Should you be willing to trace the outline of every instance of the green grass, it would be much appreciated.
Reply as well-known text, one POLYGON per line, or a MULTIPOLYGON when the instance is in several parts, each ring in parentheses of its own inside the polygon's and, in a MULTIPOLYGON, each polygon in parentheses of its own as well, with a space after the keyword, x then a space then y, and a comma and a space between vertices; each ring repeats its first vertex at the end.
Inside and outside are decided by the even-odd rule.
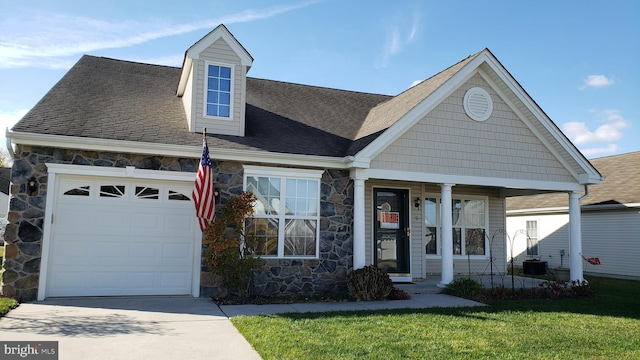
POLYGON ((18 306, 19 303, 15 300, 11 298, 1 297, 0 298, 0 317, 2 317, 11 310, 18 306))
POLYGON ((273 315, 232 318, 233 323, 264 359, 448 359, 452 358, 479 359, 491 358, 504 359, 636 359, 640 358, 640 292, 640 282, 593 278, 590 283, 598 289, 597 295, 591 298, 554 300, 544 299, 501 301, 486 307, 471 308, 380 311, 372 312, 347 312, 273 315))

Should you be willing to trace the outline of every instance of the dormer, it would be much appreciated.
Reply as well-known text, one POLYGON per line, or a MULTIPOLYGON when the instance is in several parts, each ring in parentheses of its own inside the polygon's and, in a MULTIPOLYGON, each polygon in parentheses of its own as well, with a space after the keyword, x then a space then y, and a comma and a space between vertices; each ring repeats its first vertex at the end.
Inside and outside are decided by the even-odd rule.
POLYGON ((245 133, 246 75, 252 64, 253 58, 228 30, 224 25, 220 25, 193 45, 186 51, 177 91, 177 96, 181 97, 191 132, 201 132, 205 127, 208 133, 243 136, 245 133))

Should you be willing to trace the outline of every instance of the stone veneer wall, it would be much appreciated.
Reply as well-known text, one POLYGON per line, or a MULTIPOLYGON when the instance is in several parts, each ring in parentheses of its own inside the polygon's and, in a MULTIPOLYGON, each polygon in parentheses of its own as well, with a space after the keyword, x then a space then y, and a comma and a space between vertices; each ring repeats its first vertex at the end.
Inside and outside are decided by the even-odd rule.
MULTIPOLYGON (((353 210, 353 187, 347 170, 326 170, 321 178, 320 217, 319 229, 320 233, 319 255, 318 259, 272 259, 266 258, 260 260, 260 267, 253 272, 253 281, 252 294, 258 296, 276 296, 299 295, 307 296, 324 293, 347 293, 346 279, 347 273, 352 267, 353 260, 352 251, 353 247, 352 234, 353 210)), ((227 290, 219 286, 219 282, 209 274, 204 266, 201 283, 201 296, 225 297, 227 290)), ((242 189, 242 166, 238 164, 239 166, 235 175, 227 179, 227 174, 223 180, 228 182, 234 189, 238 186, 242 189), (232 179, 239 179, 239 183, 234 183, 232 179)), ((232 169, 227 169, 230 174, 232 169)))
MULTIPOLYGON (((198 159, 101 152, 18 145, 12 169, 8 221, 4 237, 5 243, 1 289, 1 293, 25 301, 36 299, 40 272, 41 250, 48 175, 45 163, 54 163, 114 167, 134 166, 139 169, 191 172, 196 172, 198 159), (39 183, 38 193, 31 195, 27 194, 26 183, 33 175, 39 183)), ((325 292, 346 292, 346 274, 352 266, 352 247, 353 189, 347 171, 328 170, 323 174, 321 188, 320 259, 306 260, 264 259, 260 268, 255 271, 255 294, 262 295, 311 294, 325 292)), ((239 194, 243 187, 242 164, 234 162, 214 162, 214 177, 216 181, 216 189, 220 194, 220 201, 225 202, 228 197, 239 194)), ((201 296, 217 296, 227 293, 219 284, 219 280, 212 277, 204 264, 201 270, 201 296)))

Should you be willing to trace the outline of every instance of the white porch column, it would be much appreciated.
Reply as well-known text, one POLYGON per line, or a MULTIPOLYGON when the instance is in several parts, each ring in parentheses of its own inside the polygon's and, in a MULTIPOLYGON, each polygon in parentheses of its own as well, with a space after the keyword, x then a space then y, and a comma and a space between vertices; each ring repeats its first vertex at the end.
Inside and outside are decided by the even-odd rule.
POLYGON ((365 267, 365 203, 364 179, 354 178, 354 205, 353 210, 354 214, 353 227, 353 269, 357 269, 365 267))
POLYGON ((582 250, 581 225, 581 213, 579 193, 575 192, 571 192, 569 195, 569 221, 570 229, 569 233, 570 237, 570 279, 573 280, 583 281, 582 250))
POLYGON ((437 285, 440 287, 444 287, 453 281, 453 243, 452 220, 452 188, 455 184, 441 184, 441 235, 442 241, 441 252, 441 282, 437 285))

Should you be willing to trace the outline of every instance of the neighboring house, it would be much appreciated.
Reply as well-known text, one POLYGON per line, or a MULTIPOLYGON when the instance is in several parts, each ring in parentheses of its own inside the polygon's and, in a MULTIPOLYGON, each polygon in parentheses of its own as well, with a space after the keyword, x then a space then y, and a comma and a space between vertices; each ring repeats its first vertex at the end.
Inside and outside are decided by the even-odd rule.
MULTIPOLYGON (((256 214, 246 223, 258 236, 263 263, 254 275, 254 293, 260 295, 306 294, 346 291, 346 276, 351 270, 371 263, 386 269, 395 281, 413 281, 434 273, 441 275, 441 286, 452 282, 455 273, 487 272, 492 258, 495 271, 505 271, 505 200, 508 196, 563 191, 572 210, 572 223, 579 223, 578 197, 585 184, 598 184, 603 178, 544 113, 488 49, 481 50, 398 95, 390 96, 317 87, 246 77, 254 60, 222 24, 188 49, 181 68, 161 66, 84 56, 7 135, 15 146, 11 181, 17 187, 11 198, 2 292, 25 299, 65 296, 179 294, 214 296, 222 291, 202 263, 202 238, 190 197, 202 148, 202 131, 206 128, 220 203, 246 189, 258 195, 256 214), (26 184, 34 176, 36 186, 26 184)), ((572 278, 582 279, 582 267, 572 267, 572 278)), ((581 245, 577 233, 571 246, 581 245)))
MULTIPOLYGON (((640 151, 595 159, 590 161, 607 179, 600 184, 589 186, 587 196, 581 200, 582 218, 582 255, 586 258, 598 258, 600 265, 595 265, 583 260, 584 272, 602 276, 640 279, 640 151)), ((507 231, 513 242, 513 255, 518 266, 529 257, 547 261, 549 268, 568 267, 568 257, 570 252, 569 235, 569 215, 564 197, 557 194, 546 194, 533 196, 509 198, 507 202, 507 231)))

